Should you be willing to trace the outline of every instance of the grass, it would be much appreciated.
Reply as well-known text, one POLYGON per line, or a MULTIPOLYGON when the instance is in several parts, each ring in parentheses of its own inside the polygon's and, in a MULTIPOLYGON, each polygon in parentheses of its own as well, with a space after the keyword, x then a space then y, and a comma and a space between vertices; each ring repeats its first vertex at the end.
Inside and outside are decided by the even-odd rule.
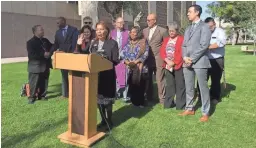
MULTIPOLYGON (((256 148, 256 113, 255 109, 256 103, 255 99, 256 93, 256 57, 254 56, 245 54, 240 51, 240 46, 228 46, 226 52, 225 67, 226 65, 226 77, 228 84, 228 88, 223 93, 224 98, 222 102, 216 106, 215 112, 208 123, 200 123, 199 119, 201 115, 198 109, 196 115, 191 117, 181 117, 176 115, 180 112, 173 109, 169 109, 165 110, 158 104, 152 107, 148 107, 143 109, 134 108, 119 101, 115 103, 114 107, 113 122, 117 125, 112 132, 112 136, 108 136, 93 146, 95 148, 121 148, 120 142, 124 147, 137 148, 170 148, 168 147, 177 148, 237 148, 243 147, 250 148, 256 148)), ((7 148, 71 148, 72 146, 61 143, 56 137, 67 130, 67 118, 68 100, 64 100, 60 99, 60 89, 61 75, 58 70, 52 70, 50 78, 49 91, 51 91, 49 101, 38 101, 33 105, 27 105, 27 98, 19 98, 20 86, 27 81, 26 63, 16 63, 14 64, 6 64, 2 65, 2 135, 2 147, 7 148)))

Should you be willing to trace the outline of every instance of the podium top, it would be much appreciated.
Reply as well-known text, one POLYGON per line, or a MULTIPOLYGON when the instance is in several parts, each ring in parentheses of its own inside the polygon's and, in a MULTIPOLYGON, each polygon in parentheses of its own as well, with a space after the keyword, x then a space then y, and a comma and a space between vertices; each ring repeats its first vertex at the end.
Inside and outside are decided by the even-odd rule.
POLYGON ((55 52, 54 54, 53 67, 57 69, 61 69, 79 71, 91 73, 99 73, 97 72, 108 70, 113 68, 113 63, 106 59, 96 54, 75 54, 71 53, 55 52))

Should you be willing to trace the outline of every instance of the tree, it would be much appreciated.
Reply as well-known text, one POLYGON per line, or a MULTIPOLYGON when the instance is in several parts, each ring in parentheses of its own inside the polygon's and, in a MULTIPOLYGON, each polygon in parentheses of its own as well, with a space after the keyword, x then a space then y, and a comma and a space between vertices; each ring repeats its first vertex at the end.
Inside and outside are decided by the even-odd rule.
POLYGON ((182 35, 184 35, 186 28, 191 24, 187 17, 186 16, 182 16, 181 12, 179 11, 175 8, 174 7, 174 11, 177 15, 179 19, 180 25, 179 33, 182 35))
POLYGON ((237 1, 234 2, 230 1, 217 1, 219 2, 214 2, 206 6, 209 8, 207 12, 213 16, 213 17, 217 17, 220 18, 220 22, 222 20, 224 20, 224 22, 233 23, 234 26, 233 27, 234 30, 232 38, 232 45, 234 45, 237 43, 239 35, 239 32, 241 28, 245 27, 246 23, 249 19, 248 14, 245 13, 245 11, 250 11, 244 6, 249 2, 237 1))
POLYGON ((140 2, 139 1, 135 2, 137 1, 106 1, 107 2, 103 2, 104 7, 106 11, 110 14, 111 17, 113 22, 114 22, 117 17, 121 16, 122 11, 125 12, 133 17, 134 21, 134 25, 137 25, 138 27, 138 23, 140 19, 143 15, 142 11, 142 6, 140 2))
POLYGON ((98 13, 94 11, 97 10, 98 6, 98 2, 96 1, 78 1, 79 11, 79 15, 81 15, 81 20, 82 18, 81 24, 83 27, 83 18, 86 16, 88 16, 92 18, 93 24, 96 24, 98 21, 98 13))
POLYGON ((233 7, 231 3, 227 2, 213 2, 207 5, 208 9, 206 12, 210 14, 213 17, 218 17, 220 22, 220 26, 221 28, 221 23, 224 18, 227 17, 224 15, 230 15, 232 12, 233 7))

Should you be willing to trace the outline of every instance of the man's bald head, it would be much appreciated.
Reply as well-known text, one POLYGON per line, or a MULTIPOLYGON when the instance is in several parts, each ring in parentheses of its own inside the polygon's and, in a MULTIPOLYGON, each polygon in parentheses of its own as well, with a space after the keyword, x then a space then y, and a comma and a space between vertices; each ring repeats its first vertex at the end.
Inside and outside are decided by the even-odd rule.
POLYGON ((124 19, 122 17, 118 17, 118 19, 117 17, 115 23, 116 29, 122 30, 124 26, 124 19))
POLYGON ((152 13, 147 16, 150 18, 158 20, 157 19, 157 15, 154 13, 152 13))
POLYGON ((118 17, 117 19, 116 17, 116 22, 124 22, 124 19, 122 17, 118 17))
POLYGON ((155 26, 156 24, 157 19, 157 15, 153 13, 152 13, 148 15, 147 20, 148 27, 151 28, 155 26))

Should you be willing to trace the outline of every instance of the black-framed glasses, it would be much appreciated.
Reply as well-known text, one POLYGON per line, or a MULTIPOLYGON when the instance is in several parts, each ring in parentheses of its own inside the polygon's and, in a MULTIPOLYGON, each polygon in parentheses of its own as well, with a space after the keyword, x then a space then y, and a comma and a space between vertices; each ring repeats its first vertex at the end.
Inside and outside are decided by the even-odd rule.
POLYGON ((92 22, 84 22, 84 24, 92 24, 92 22))

